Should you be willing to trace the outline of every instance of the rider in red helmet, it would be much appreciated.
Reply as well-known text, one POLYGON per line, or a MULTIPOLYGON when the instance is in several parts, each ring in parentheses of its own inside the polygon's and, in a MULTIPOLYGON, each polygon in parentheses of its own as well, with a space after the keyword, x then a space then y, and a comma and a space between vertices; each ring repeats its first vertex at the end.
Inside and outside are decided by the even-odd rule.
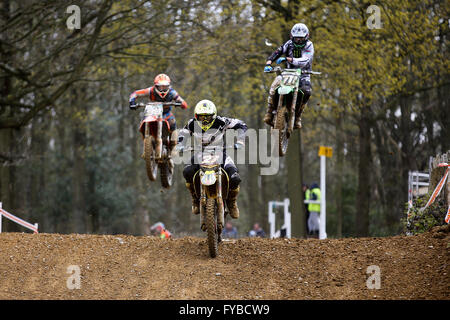
MULTIPOLYGON (((188 108, 187 104, 182 98, 171 86, 171 81, 169 77, 165 74, 158 74, 154 80, 154 85, 151 87, 134 91, 130 96, 130 109, 136 109, 136 98, 145 96, 149 97, 150 101, 163 102, 178 102, 182 104, 181 106, 184 110, 188 108)), ((177 143, 178 139, 176 133, 176 121, 174 116, 171 111, 172 106, 164 106, 163 113, 163 118, 169 122, 170 128, 171 139, 170 140, 170 150, 171 152, 177 143)))

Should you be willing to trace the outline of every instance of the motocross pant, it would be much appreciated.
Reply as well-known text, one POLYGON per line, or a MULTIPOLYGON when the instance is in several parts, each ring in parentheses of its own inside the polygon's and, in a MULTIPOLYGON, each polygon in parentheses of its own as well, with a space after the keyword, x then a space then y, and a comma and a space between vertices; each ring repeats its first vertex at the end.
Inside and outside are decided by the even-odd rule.
POLYGON ((176 121, 174 116, 172 112, 168 111, 170 112, 163 113, 163 118, 168 121, 170 128, 170 132, 172 132, 176 130, 176 121))
MULTIPOLYGON (((240 185, 241 179, 238 170, 233 161, 230 157, 224 154, 225 161, 221 164, 221 166, 227 174, 229 178, 230 190, 234 190, 240 185)), ((193 183, 193 179, 196 172, 200 169, 200 165, 194 163, 194 155, 191 159, 191 164, 185 166, 183 171, 183 175, 187 183, 193 183)))

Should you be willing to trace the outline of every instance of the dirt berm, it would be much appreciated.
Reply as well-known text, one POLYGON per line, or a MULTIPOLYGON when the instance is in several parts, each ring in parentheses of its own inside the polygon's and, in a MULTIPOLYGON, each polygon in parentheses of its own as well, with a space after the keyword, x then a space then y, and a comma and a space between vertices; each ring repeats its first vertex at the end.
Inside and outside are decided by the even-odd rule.
POLYGON ((350 238, 333 240, 269 239, 247 238, 224 242, 220 246, 219 256, 214 259, 209 258, 205 239, 189 237, 169 240, 163 240, 152 237, 139 237, 120 235, 79 235, 8 233, 0 233, 0 299, 237 299, 450 299, 450 225, 416 236, 398 236, 386 238, 350 238), (369 289, 367 284, 374 286, 378 282, 367 279, 372 275, 367 273, 369 266, 378 266, 380 273, 380 289, 369 289), (78 266, 80 272, 79 283, 76 278, 77 267, 70 266, 78 266))

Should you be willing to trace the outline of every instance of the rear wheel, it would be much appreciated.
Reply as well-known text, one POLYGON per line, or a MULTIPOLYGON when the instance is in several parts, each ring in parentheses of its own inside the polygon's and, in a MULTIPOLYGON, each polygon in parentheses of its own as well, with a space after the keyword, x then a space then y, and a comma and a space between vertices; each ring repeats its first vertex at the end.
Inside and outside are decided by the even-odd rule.
POLYGON ((278 109, 276 116, 275 122, 274 129, 278 129, 279 134, 278 139, 279 156, 283 156, 286 154, 288 146, 288 126, 287 128, 288 120, 288 114, 287 109, 284 105, 282 107, 278 109))
POLYGON ((172 186, 173 176, 173 172, 174 168, 173 164, 170 159, 165 159, 167 160, 160 164, 159 169, 160 169, 161 183, 163 188, 169 188, 172 186))
POLYGON ((154 181, 156 180, 157 172, 157 164, 155 159, 154 148, 154 140, 153 136, 148 136, 144 138, 144 157, 146 164, 146 169, 147 175, 150 181, 154 181))
POLYGON ((217 208, 215 199, 208 197, 206 205, 206 219, 207 235, 207 239, 210 256, 213 258, 217 256, 218 250, 218 235, 216 217, 216 212, 217 208))

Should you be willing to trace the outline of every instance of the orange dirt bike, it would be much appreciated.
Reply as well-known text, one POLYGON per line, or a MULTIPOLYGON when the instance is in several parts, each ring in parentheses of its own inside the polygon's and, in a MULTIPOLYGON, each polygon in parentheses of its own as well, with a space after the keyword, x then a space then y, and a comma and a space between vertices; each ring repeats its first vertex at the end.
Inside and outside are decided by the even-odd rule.
POLYGON ((200 164, 200 168, 194 176, 194 185, 197 196, 200 198, 200 217, 202 230, 206 231, 209 253, 212 258, 216 257, 218 253, 218 244, 222 241, 221 236, 224 225, 225 216, 228 211, 224 199, 227 199, 229 190, 229 178, 225 170, 219 165, 226 159, 222 159, 223 155, 223 149, 231 149, 234 147, 212 146, 207 146, 202 149, 186 148, 181 147, 177 150, 184 152, 194 151, 194 155, 195 163, 200 164))
POLYGON ((283 69, 277 65, 270 73, 277 72, 277 76, 281 75, 281 80, 280 85, 276 90, 275 96, 279 96, 277 108, 275 112, 273 130, 278 130, 278 142, 279 156, 283 156, 286 154, 288 146, 288 140, 294 129, 295 111, 296 102, 298 98, 302 101, 304 93, 299 89, 300 79, 302 74, 321 74, 320 72, 310 71, 303 71, 300 69, 283 69), (300 97, 297 96, 300 92, 300 97))
MULTIPOLYGON (((136 109, 140 108, 144 108, 143 117, 139 126, 139 130, 143 137, 144 150, 143 157, 145 161, 147 175, 150 181, 155 181, 157 177, 157 170, 160 169, 161 184, 165 188, 170 188, 172 181, 174 165, 171 158, 169 145, 170 143, 170 126, 168 121, 163 116, 163 106, 181 106, 181 103, 173 102, 150 102, 145 104, 141 103, 136 104, 136 109)), ((176 130, 171 134, 176 136, 176 130)), ((177 140, 172 137, 175 141, 177 140)))

